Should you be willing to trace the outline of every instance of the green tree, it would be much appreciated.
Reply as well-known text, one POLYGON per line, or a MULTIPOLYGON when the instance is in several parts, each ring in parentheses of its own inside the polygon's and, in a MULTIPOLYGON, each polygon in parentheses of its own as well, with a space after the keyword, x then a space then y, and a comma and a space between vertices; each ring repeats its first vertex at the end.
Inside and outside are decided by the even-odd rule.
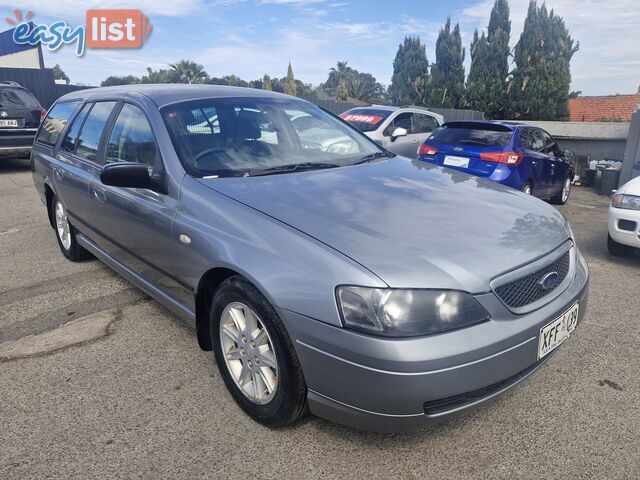
POLYGON ((176 63, 168 66, 175 72, 179 83, 185 83, 189 84, 194 83, 203 83, 209 77, 203 66, 190 60, 181 60, 176 63))
POLYGON ((434 107, 449 108, 459 108, 462 104, 465 88, 464 82, 465 78, 464 64, 465 50, 462 45, 459 23, 451 30, 451 21, 449 17, 444 27, 440 30, 436 45, 436 62, 431 68, 430 100, 429 104, 434 107))
POLYGON ((264 74, 262 81, 262 87, 264 90, 268 90, 271 91, 272 89, 271 79, 268 74, 264 74))
POLYGON ((137 84, 141 83, 141 79, 132 75, 126 76, 110 76, 100 83, 102 87, 120 85, 124 85, 137 84))
POLYGON ((291 64, 289 61, 288 67, 285 87, 284 88, 284 94, 295 96, 297 92, 297 87, 294 76, 291 64))
POLYGON ((393 69, 392 82, 389 91, 390 97, 392 102, 397 105, 424 105, 428 95, 428 72, 429 66, 426 54, 425 45, 422 44, 419 36, 406 36, 402 45, 400 44, 393 63, 393 69))
POLYGON ((346 103, 348 100, 349 94, 348 92, 346 79, 342 79, 339 83, 337 87, 335 96, 338 103, 346 103))
POLYGON ((385 93, 384 88, 376 79, 373 75, 364 72, 360 72, 348 66, 348 61, 338 61, 336 67, 331 68, 326 82, 319 87, 320 91, 325 93, 330 97, 336 97, 344 98, 348 97, 365 102, 376 102, 381 100, 385 93), (342 89, 338 93, 338 87, 342 89), (344 86, 340 87, 341 83, 344 86))
POLYGON ((561 17, 555 15, 553 11, 549 12, 544 4, 538 8, 536 1, 532 0, 529 5, 528 14, 526 18, 523 31, 514 51, 515 66, 509 86, 510 113, 513 118, 528 120, 563 120, 568 118, 568 102, 571 79, 570 68, 570 61, 579 48, 579 43, 574 43, 561 17))
POLYGON ((178 83, 178 79, 177 72, 171 69, 166 69, 152 70, 151 67, 147 67, 147 75, 142 77, 140 83, 147 84, 178 83))
POLYGON ((54 77, 54 79, 59 80, 64 80, 68 84, 70 83, 70 79, 62 69, 59 64, 55 64, 52 70, 54 77))
POLYGON ((487 36, 483 33, 479 38, 476 30, 470 49, 471 63, 465 96, 465 106, 484 112, 488 118, 495 119, 504 118, 508 110, 507 79, 509 72, 509 61, 510 51, 509 44, 511 24, 509 18, 509 8, 507 0, 496 0, 491 13, 487 36))

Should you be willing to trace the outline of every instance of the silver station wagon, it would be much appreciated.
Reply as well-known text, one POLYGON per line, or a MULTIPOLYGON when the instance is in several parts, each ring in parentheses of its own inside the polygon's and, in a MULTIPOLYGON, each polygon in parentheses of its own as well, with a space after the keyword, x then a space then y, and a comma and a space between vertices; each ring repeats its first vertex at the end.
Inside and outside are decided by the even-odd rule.
POLYGON ((32 156, 33 177, 63 254, 73 262, 94 255, 194 327, 201 349, 211 350, 226 385, 238 405, 255 420, 272 427, 290 424, 308 412, 351 426, 374 431, 401 431, 417 428, 481 404, 520 382, 546 362, 581 322, 587 307, 588 269, 565 218, 553 207, 519 192, 462 173, 391 154, 344 121, 301 99, 266 91, 228 87, 180 85, 144 85, 81 90, 58 99, 37 135, 32 156))

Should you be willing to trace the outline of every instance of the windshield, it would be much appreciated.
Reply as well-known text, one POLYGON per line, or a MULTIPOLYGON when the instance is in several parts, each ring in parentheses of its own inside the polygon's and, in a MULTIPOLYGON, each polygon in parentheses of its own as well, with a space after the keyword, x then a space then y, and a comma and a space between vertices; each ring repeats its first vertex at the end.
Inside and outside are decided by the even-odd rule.
POLYGON ((283 98, 217 98, 179 103, 164 107, 161 111, 178 155, 186 170, 195 177, 212 176, 238 176, 259 174, 276 170, 282 173, 303 167, 307 169, 345 166, 368 160, 385 154, 377 145, 319 108, 306 102, 283 98))
POLYGON ((452 123, 444 125, 433 132, 428 141, 444 145, 463 145, 493 147, 504 147, 509 143, 513 134, 512 130, 501 125, 461 123, 452 123))
POLYGON ((366 108, 354 108, 340 115, 342 119, 348 122, 363 132, 375 131, 380 125, 392 112, 387 110, 381 110, 366 108))
POLYGON ((0 88, 0 108, 17 108, 40 109, 39 105, 36 99, 27 91, 21 88, 0 88))

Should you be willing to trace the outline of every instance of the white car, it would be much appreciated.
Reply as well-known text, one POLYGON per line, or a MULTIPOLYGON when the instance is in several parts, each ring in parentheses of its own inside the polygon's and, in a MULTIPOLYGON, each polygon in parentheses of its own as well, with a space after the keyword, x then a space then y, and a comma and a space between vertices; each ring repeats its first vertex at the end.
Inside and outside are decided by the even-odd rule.
POLYGON ((609 209, 608 220, 608 230, 609 234, 608 243, 608 248, 611 255, 615 256, 630 257, 640 248, 640 177, 636 177, 622 186, 616 192, 613 198, 609 209))
POLYGON ((416 158, 418 148, 431 134, 434 130, 444 123, 444 117, 425 108, 416 106, 402 107, 373 105, 365 107, 357 107, 342 113, 340 117, 351 124, 384 148, 394 153, 411 158, 416 158))

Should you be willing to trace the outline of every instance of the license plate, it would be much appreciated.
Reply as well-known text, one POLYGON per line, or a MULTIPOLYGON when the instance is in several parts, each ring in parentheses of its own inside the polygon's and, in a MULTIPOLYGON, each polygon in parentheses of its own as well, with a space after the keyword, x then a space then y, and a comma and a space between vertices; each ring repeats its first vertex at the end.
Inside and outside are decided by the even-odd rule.
POLYGON ((562 315, 542 328, 541 327, 539 338, 538 359, 543 358, 566 340, 575 329, 577 324, 579 309, 578 302, 562 315))
POLYGON ((18 121, 16 120, 0 120, 0 127, 17 127, 18 125, 18 121))
POLYGON ((446 155, 444 161, 444 165, 451 166, 466 168, 468 167, 469 163, 469 158, 454 156, 446 155))

